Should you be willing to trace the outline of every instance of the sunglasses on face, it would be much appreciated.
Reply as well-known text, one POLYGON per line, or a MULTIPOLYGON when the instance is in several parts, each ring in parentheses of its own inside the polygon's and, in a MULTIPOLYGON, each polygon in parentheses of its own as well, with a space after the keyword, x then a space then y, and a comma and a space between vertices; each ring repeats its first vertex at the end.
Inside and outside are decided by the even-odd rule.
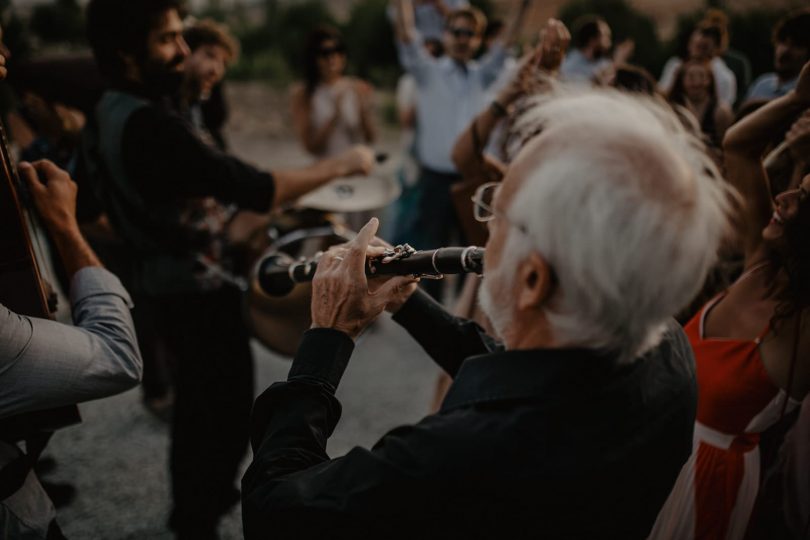
POLYGON ((456 38, 460 38, 465 37, 469 39, 476 35, 473 30, 465 28, 451 28, 447 30, 456 38))
POLYGON ((323 47, 318 50, 318 56, 324 58, 329 57, 333 55, 341 55, 345 54, 345 47, 341 46, 334 46, 332 47, 323 47))

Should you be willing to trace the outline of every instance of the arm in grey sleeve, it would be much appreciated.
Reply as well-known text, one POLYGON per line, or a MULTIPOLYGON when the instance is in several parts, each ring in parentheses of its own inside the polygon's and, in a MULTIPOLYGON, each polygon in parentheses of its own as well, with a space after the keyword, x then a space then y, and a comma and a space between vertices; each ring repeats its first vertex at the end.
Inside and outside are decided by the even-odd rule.
POLYGON ((436 60, 430 56, 422 43, 422 39, 418 32, 414 32, 415 36, 410 42, 405 42, 399 41, 396 43, 399 59, 402 66, 405 70, 413 76, 419 86, 427 84, 430 76, 430 72, 436 60))
POLYGON ((498 40, 491 48, 480 61, 480 74, 484 88, 489 87, 492 83, 496 81, 504 68, 508 54, 506 47, 498 40))
POLYGON ((129 295, 114 275, 100 267, 85 267, 73 276, 71 288, 71 304, 75 327, 48 320, 19 316, 0 304, 0 417, 76 403, 109 396, 126 390, 138 384, 142 373, 142 363, 130 310, 132 306, 129 295))

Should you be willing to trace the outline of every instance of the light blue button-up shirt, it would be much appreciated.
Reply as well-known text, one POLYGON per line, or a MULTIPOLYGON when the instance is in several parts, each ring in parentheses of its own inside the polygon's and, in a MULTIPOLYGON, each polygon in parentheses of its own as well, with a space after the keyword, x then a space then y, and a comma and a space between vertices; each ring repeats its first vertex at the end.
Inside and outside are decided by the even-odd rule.
POLYGON ((441 173, 455 173, 456 169, 451 159, 451 152, 456 139, 476 115, 487 106, 487 89, 497 78, 508 55, 502 44, 496 44, 480 62, 472 61, 464 66, 446 56, 437 59, 430 56, 423 46, 421 37, 416 36, 408 43, 399 43, 400 62, 406 70, 414 76, 418 90, 416 152, 421 165, 441 173))

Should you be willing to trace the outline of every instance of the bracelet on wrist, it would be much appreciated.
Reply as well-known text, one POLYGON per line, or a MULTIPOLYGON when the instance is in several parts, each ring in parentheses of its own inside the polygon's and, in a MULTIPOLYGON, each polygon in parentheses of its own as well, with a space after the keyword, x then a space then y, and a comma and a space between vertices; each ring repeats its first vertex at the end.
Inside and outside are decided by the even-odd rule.
POLYGON ((498 101, 497 100, 493 100, 490 105, 490 109, 494 116, 499 117, 504 117, 508 116, 508 112, 507 108, 498 101))

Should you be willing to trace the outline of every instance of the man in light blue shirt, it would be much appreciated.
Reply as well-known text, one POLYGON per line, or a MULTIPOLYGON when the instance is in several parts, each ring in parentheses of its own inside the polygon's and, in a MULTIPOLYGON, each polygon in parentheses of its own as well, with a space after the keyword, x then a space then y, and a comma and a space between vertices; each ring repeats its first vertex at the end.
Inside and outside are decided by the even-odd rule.
POLYGON ((802 67, 810 58, 810 10, 806 9, 790 15, 778 23, 774 30, 774 64, 775 72, 763 74, 751 86, 746 96, 746 101, 755 100, 772 100, 786 94, 795 87, 802 67))
MULTIPOLYGON (((445 56, 436 59, 423 47, 423 40, 414 23, 414 9, 411 0, 398 0, 396 27, 400 60, 403 66, 415 79, 418 91, 416 130, 416 155, 421 168, 421 174, 417 184, 419 199, 417 207, 399 223, 399 238, 423 250, 444 246, 458 234, 458 225, 450 194, 450 185, 460 179, 451 159, 451 153, 454 142, 473 117, 486 106, 488 87, 497 79, 508 55, 504 44, 513 41, 528 3, 524 3, 503 40, 495 43, 480 61, 472 60, 479 48, 486 25, 486 18, 478 9, 467 7, 451 11, 447 18, 443 36, 445 56)), ((430 292, 438 294, 439 287, 430 292)))

